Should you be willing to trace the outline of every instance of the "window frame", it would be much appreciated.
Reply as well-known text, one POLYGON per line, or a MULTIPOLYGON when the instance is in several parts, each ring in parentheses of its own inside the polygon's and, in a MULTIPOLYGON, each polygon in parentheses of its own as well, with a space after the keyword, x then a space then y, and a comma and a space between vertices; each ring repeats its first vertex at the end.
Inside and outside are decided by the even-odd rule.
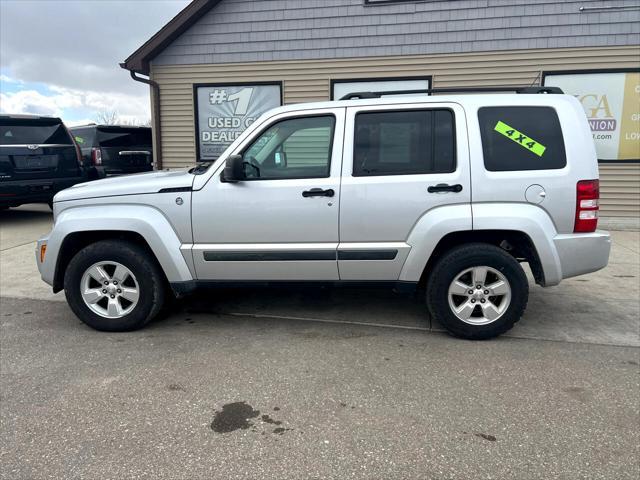
MULTIPOLYGON (((353 129, 352 161, 351 174, 352 178, 386 177, 391 176, 428 175, 446 175, 455 173, 458 169, 457 127, 455 111, 449 107, 440 107, 430 108, 411 108, 375 110, 365 110, 356 112, 354 116, 353 129), (439 111, 447 111, 451 113, 452 117, 452 124, 453 160, 452 170, 444 172, 403 173, 386 173, 374 175, 367 174, 363 175, 355 175, 355 169, 356 147, 357 119, 359 115, 378 113, 402 113, 423 112, 426 111, 432 112, 439 111)), ((435 129, 435 123, 432 121, 432 129, 435 129)))
POLYGON ((285 177, 255 178, 246 178, 241 181, 251 181, 294 180, 324 178, 330 178, 333 159, 333 153, 336 130, 336 126, 338 122, 337 116, 332 112, 307 115, 298 115, 290 116, 278 119, 268 124, 251 137, 250 141, 237 153, 244 158, 245 153, 261 138, 264 133, 274 126, 280 123, 292 120, 314 118, 318 118, 329 117, 333 119, 333 126, 331 132, 331 136, 328 149, 329 156, 327 166, 327 174, 324 176, 307 176, 285 177))
POLYGON ((568 157, 568 150, 562 123, 558 111, 552 105, 484 105, 478 108, 475 116, 478 123, 478 132, 480 136, 480 142, 482 150, 482 164, 485 171, 497 174, 503 173, 524 172, 550 172, 566 169, 569 164, 568 157), (488 168, 485 152, 485 145, 482 133, 483 132, 480 119, 480 112, 484 109, 495 109, 498 108, 531 108, 538 109, 542 108, 551 110, 555 114, 557 122, 560 127, 561 142, 564 152, 564 165, 559 167, 549 168, 513 169, 503 170, 496 170, 488 168))

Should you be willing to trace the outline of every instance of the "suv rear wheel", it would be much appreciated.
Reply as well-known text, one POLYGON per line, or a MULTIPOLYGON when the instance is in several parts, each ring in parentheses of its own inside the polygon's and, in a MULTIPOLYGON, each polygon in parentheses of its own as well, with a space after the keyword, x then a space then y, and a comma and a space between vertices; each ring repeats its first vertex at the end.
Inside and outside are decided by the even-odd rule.
POLYGON ((511 329, 524 313, 528 299, 528 281, 524 272, 518 261, 502 249, 489 244, 476 243, 457 247, 449 251, 436 263, 427 280, 427 302, 432 317, 448 331, 456 336, 469 339, 485 339, 497 336, 511 329))
POLYGON ((67 267, 64 278, 64 287, 67 300, 74 313, 85 323, 95 329, 103 331, 129 331, 141 328, 157 315, 163 304, 165 292, 164 278, 155 260, 141 247, 131 242, 112 240, 106 240, 89 245, 76 254, 67 267))

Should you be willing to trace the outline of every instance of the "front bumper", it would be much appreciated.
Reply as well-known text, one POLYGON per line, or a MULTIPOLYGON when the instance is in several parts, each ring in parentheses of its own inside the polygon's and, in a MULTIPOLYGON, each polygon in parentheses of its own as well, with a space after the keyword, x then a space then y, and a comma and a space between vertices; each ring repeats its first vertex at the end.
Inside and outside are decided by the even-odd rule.
POLYGON ((585 274, 599 270, 607 266, 609 258, 611 246, 611 241, 609 233, 604 231, 598 231, 591 233, 558 235, 554 238, 554 242, 558 255, 563 279, 585 274))
POLYGON ((37 240, 35 252, 35 260, 42 279, 46 283, 53 287, 55 271, 55 259, 57 256, 57 252, 51 250, 49 243, 49 237, 45 236, 37 240), (47 250, 43 262, 41 262, 40 253, 43 245, 47 245, 47 250))

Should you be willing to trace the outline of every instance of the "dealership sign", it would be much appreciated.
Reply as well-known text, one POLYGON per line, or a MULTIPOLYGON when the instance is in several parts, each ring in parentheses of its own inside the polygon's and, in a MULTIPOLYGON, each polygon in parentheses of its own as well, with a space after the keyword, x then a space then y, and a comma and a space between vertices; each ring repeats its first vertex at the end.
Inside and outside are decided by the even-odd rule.
POLYGON ((601 72, 595 73, 561 72, 553 73, 545 73, 544 86, 558 86, 566 93, 575 96, 583 106, 592 132, 599 160, 640 160, 640 72, 601 72))
POLYGON ((219 157, 227 147, 241 135, 243 131, 253 123, 263 113, 273 108, 281 106, 281 84, 226 85, 208 85, 195 85, 197 143, 198 147, 198 160, 213 160, 219 157))

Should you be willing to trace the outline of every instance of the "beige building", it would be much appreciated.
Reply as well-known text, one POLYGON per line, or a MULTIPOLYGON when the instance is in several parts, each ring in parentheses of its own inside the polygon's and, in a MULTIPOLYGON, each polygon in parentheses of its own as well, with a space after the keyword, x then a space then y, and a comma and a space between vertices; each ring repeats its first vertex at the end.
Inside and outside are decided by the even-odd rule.
POLYGON ((602 215, 624 222, 640 218, 640 8, 636 1, 584 1, 462 0, 454 2, 419 0, 195 0, 123 63, 134 79, 151 84, 156 165, 160 168, 177 168, 216 158, 239 133, 262 112, 277 105, 311 101, 327 101, 353 91, 535 85, 557 86, 581 99, 591 125, 600 162, 602 215))

